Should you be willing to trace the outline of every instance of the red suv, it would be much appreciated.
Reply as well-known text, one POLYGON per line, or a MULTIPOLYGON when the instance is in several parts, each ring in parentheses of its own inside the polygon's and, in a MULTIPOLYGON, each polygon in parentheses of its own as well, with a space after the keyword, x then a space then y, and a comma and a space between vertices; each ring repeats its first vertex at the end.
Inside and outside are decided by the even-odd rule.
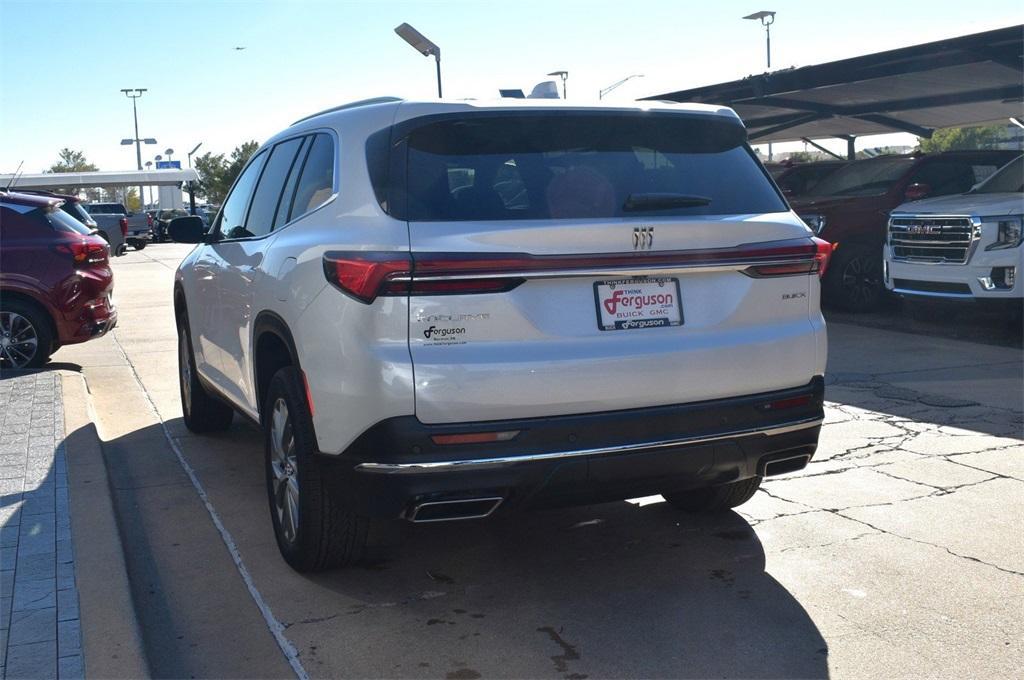
POLYGON ((890 211, 907 201, 966 192, 1018 155, 1019 151, 980 150, 976 151, 954 151, 923 155, 889 155, 852 162, 825 178, 806 194, 791 201, 792 207, 817 235, 833 243, 834 254, 823 282, 823 298, 833 305, 852 311, 868 311, 876 306, 884 293, 882 274, 883 246, 890 211))
POLYGON ((113 275, 110 267, 108 244, 90 229, 61 209, 63 201, 56 197, 0 191, 0 368, 33 368, 43 365, 52 353, 62 345, 83 342, 104 334, 116 325, 116 311, 111 301, 113 275))

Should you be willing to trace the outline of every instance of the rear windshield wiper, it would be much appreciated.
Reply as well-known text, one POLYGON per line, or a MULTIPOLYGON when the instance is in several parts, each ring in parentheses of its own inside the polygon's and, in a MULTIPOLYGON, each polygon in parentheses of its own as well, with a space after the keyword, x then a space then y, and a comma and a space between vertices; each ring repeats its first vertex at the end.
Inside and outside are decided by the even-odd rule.
POLYGON ((712 202, 710 198, 702 196, 673 193, 631 193, 621 208, 626 212, 641 211, 652 211, 675 208, 707 206, 712 202))

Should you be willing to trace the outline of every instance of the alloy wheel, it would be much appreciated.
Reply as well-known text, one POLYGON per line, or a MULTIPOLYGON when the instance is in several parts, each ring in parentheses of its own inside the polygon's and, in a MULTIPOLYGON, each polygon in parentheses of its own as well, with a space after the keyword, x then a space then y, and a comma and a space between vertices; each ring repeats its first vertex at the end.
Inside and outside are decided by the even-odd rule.
POLYGON ((879 267, 872 259, 863 257, 855 257, 848 261, 842 272, 842 286, 850 303, 858 307, 864 307, 870 304, 877 294, 881 281, 879 267))
POLYGON ((294 434, 287 404, 283 398, 278 398, 274 404, 271 415, 271 467, 273 476, 272 487, 275 508, 283 536, 288 543, 293 543, 296 539, 299 517, 299 486, 294 434))
POLYGON ((15 312, 0 311, 0 364, 10 368, 22 368, 28 365, 36 355, 39 341, 37 329, 28 318, 15 312))

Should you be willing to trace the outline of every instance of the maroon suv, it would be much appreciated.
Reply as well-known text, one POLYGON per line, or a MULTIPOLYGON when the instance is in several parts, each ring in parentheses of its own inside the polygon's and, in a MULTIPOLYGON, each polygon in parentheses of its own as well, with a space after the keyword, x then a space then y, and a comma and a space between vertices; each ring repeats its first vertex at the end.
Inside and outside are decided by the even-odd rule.
POLYGON ((792 207, 818 235, 834 244, 834 254, 824 281, 823 295, 827 302, 850 311, 868 311, 876 306, 884 293, 882 274, 883 247, 889 211, 907 201, 966 192, 1018 155, 1018 151, 989 150, 985 151, 952 151, 935 154, 891 155, 852 162, 825 178, 808 193, 791 201, 792 207))
POLYGON ((0 191, 0 368, 34 368, 42 365, 57 348, 63 345, 82 342, 103 335, 116 324, 116 311, 111 301, 113 275, 110 267, 108 244, 90 229, 61 209, 63 201, 57 197, 0 191))

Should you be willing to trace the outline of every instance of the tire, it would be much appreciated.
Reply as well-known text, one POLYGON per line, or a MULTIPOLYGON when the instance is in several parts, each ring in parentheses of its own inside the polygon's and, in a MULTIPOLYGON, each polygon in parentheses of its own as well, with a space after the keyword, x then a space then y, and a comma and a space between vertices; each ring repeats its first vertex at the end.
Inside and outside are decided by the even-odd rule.
POLYGON ((209 394, 203 386, 196 371, 193 350, 187 322, 178 324, 179 390, 184 421, 187 428, 194 433, 206 433, 224 431, 231 425, 234 413, 231 407, 209 394))
POLYGON ((0 304, 0 368, 28 369, 39 368, 47 362, 52 352, 54 339, 50 318, 38 306, 16 299, 4 299, 0 304))
POLYGON ((146 246, 146 242, 142 239, 132 238, 128 240, 128 244, 132 247, 137 251, 143 250, 146 246))
POLYGON ((882 254, 880 249, 858 244, 841 245, 829 266, 825 281, 825 292, 827 301, 838 308, 852 312, 867 312, 877 308, 885 293, 882 278, 882 254))
POLYGON ((124 256, 127 252, 127 244, 121 244, 116 248, 115 256, 124 256))
POLYGON ((354 564, 368 558, 371 528, 370 519, 346 509, 340 501, 337 490, 332 486, 324 464, 315 457, 317 448, 310 414, 300 371, 293 367, 283 367, 274 375, 268 389, 263 411, 266 480, 269 505, 275 535, 282 557, 297 572, 310 572, 354 564))
POLYGON ((713 513, 725 511, 739 506, 751 499, 759 488, 762 478, 756 476, 751 478, 718 486, 708 487, 681 492, 677 492, 662 494, 666 501, 675 508, 689 512, 713 513))

